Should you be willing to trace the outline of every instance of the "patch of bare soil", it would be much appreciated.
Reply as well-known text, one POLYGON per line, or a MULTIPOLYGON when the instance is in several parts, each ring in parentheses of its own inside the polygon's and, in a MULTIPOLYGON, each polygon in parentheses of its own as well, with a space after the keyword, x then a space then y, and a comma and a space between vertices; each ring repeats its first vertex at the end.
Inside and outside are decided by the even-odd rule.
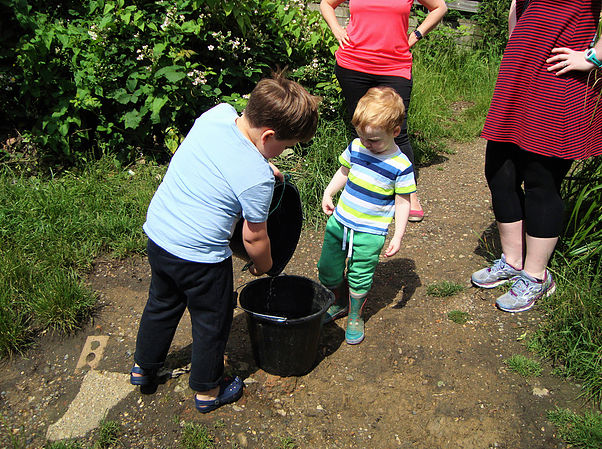
MULTIPOLYGON (((298 448, 558 448, 565 447, 555 436, 553 426, 545 420, 546 412, 557 405, 577 408, 578 387, 551 375, 551 366, 544 364, 544 375, 527 380, 508 370, 502 361, 516 353, 528 353, 520 340, 535 329, 542 315, 538 308, 519 314, 507 314, 494 309, 494 300, 499 291, 481 291, 469 286, 470 273, 486 265, 485 255, 496 246, 488 189, 483 175, 484 141, 453 144, 454 153, 420 170, 419 193, 427 216, 422 223, 410 224, 399 255, 383 261, 376 271, 374 286, 366 306, 366 340, 354 347, 344 342, 344 318, 324 328, 315 367, 305 376, 282 378, 270 375, 258 368, 253 359, 244 311, 237 310, 227 350, 227 370, 244 378, 247 387, 241 400, 204 416, 195 411, 186 370, 190 355, 190 325, 186 316, 180 324, 166 366, 182 374, 161 385, 154 395, 142 395, 136 390, 110 410, 107 417, 121 424, 121 448, 178 448, 184 421, 207 424, 218 448, 281 448, 286 438, 293 438, 298 448), (427 285, 446 280, 464 284, 466 290, 446 299, 426 295, 427 285), (452 309, 469 313, 469 321, 458 325, 446 316, 452 309)), ((95 335, 109 336, 103 356, 96 360, 98 370, 128 373, 132 363, 138 322, 146 300, 150 274, 145 258, 135 257, 123 261, 99 260, 88 282, 100 294, 100 307, 94 319, 78 334, 69 338, 43 337, 37 348, 0 366, 0 411, 3 417, 0 445, 10 447, 13 441, 23 442, 25 447, 43 447, 48 426, 60 419, 77 393, 87 369, 75 369, 87 336, 95 335)), ((316 266, 322 239, 321 231, 307 230, 285 272, 317 279, 316 266)), ((243 262, 235 259, 235 285, 241 287, 253 277, 241 270, 243 262)))

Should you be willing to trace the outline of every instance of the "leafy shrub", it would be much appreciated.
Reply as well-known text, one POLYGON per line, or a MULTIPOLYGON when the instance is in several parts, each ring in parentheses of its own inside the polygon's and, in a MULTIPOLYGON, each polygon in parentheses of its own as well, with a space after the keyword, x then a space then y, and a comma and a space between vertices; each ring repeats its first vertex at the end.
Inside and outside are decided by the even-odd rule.
POLYGON ((158 1, 92 0, 63 3, 17 0, 1 0, 8 16, 9 32, 0 40, 1 48, 9 48, 0 55, 0 78, 9 81, 1 96, 0 105, 11 112, 10 128, 22 130, 29 141, 39 146, 48 160, 70 164, 97 157, 104 149, 116 152, 129 161, 140 153, 152 154, 166 147, 173 152, 197 115, 219 102, 228 101, 243 109, 245 96, 262 76, 279 67, 297 67, 294 76, 312 84, 308 86, 313 91, 320 82, 328 89, 332 80, 328 69, 316 70, 333 63, 328 44, 333 38, 317 12, 307 10, 306 3, 299 0, 286 3, 270 0, 194 0, 158 1))
POLYGON ((476 42, 478 48, 483 49, 487 53, 498 55, 502 54, 508 40, 508 17, 511 0, 488 0, 480 2, 478 13, 474 16, 479 26, 481 33, 481 39, 476 42))

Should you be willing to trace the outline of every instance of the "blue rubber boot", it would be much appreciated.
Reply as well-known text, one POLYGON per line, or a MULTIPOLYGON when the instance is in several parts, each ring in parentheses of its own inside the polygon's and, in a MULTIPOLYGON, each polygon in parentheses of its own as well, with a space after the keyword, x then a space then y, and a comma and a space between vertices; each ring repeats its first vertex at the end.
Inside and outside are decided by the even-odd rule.
POLYGON ((362 310, 366 300, 366 295, 354 298, 357 295, 350 294, 349 301, 349 311, 345 335, 345 339, 348 344, 353 345, 361 343, 363 340, 365 335, 364 330, 364 321, 361 315, 362 314, 362 310))
POLYGON ((326 324, 337 319, 347 315, 348 311, 348 302, 349 292, 347 283, 346 278, 339 286, 332 288, 328 288, 333 292, 335 299, 334 303, 329 308, 325 313, 322 318, 322 324, 326 324))

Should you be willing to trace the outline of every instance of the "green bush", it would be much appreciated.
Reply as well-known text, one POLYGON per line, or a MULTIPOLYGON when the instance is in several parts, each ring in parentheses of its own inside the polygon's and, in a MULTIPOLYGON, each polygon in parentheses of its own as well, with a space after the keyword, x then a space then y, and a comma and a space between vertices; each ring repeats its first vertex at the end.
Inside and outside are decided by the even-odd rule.
POLYGON ((488 0, 480 2, 478 12, 474 17, 480 29, 481 38, 476 43, 477 48, 484 50, 487 53, 501 55, 505 48, 508 38, 508 17, 511 0, 488 0))
POLYGON ((11 112, 8 126, 12 133, 15 128, 40 149, 39 154, 54 163, 70 164, 97 157, 102 150, 109 150, 129 161, 140 153, 151 154, 167 149, 174 151, 196 117, 205 110, 221 101, 228 101, 242 109, 246 96, 259 79, 278 67, 295 67, 294 76, 311 83, 310 90, 330 89, 333 58, 328 48, 333 38, 317 12, 308 10, 305 2, 294 1, 286 3, 272 0, 191 0, 161 1, 89 0, 79 3, 53 3, 22 0, 1 0, 9 28, 8 32, 0 38, 0 76, 7 86, 0 94, 0 106, 11 112))

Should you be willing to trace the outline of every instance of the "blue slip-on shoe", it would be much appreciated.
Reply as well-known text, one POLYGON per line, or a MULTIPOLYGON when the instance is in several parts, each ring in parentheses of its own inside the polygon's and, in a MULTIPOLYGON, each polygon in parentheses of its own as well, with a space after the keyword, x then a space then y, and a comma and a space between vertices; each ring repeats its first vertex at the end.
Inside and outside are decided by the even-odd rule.
POLYGON ((198 411, 202 413, 208 413, 226 404, 236 402, 243 394, 244 383, 237 375, 233 380, 230 378, 224 378, 221 383, 219 393, 216 399, 206 401, 197 399, 195 394, 195 405, 198 411))
POLYGON ((157 382, 156 371, 144 369, 139 366, 135 365, 131 368, 130 377, 130 382, 132 385, 143 386, 153 385, 157 382), (140 374, 140 376, 134 376, 134 374, 140 374))
POLYGON ((554 293, 556 286, 551 274, 546 269, 543 281, 538 280, 532 277, 523 271, 521 271, 520 277, 516 280, 510 290, 496 300, 496 304, 499 309, 506 312, 514 313, 528 310, 534 305, 536 300, 549 296, 554 293))
POLYGON ((516 269, 507 263, 504 254, 502 254, 501 258, 494 261, 493 265, 475 272, 472 274, 471 279, 472 284, 481 288, 493 288, 515 279, 516 277, 520 275, 521 271, 516 269))

